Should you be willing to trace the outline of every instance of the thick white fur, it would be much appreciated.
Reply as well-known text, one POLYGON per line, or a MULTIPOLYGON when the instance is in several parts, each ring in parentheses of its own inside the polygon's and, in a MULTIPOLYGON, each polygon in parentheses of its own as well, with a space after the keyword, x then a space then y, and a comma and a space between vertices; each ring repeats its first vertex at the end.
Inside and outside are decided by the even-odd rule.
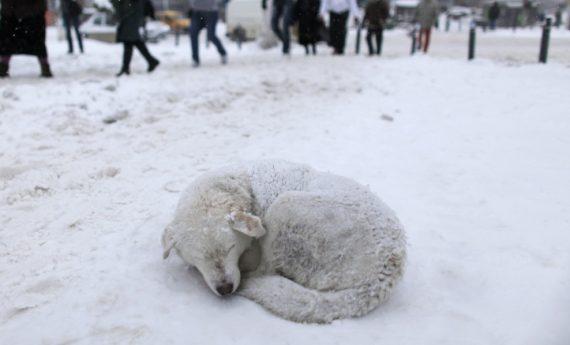
POLYGON ((365 315, 388 298, 395 284, 402 276, 406 253, 404 232, 394 213, 368 189, 349 179, 316 171, 306 166, 280 161, 262 161, 228 168, 201 176, 190 186, 181 199, 174 219, 164 232, 163 243, 166 257, 172 248, 188 263, 197 267, 212 290, 224 282, 232 283, 237 293, 257 302, 275 314, 292 321, 314 323, 328 323, 336 319, 365 315))

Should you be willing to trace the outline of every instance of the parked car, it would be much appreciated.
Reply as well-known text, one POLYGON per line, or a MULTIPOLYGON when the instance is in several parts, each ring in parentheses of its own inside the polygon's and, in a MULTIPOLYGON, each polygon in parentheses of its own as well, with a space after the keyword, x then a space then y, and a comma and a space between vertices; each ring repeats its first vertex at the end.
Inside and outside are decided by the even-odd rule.
POLYGON ((393 20, 398 23, 412 23, 415 17, 416 9, 420 0, 395 0, 394 3, 394 13, 393 20))
POLYGON ((453 6, 448 9, 447 14, 452 20, 459 20, 463 18, 465 18, 471 15, 472 11, 470 8, 461 6, 453 6))
POLYGON ((227 34, 231 39, 242 40, 253 40, 259 37, 263 31, 264 17, 260 0, 233 0, 228 3, 226 11, 226 24, 227 34))
POLYGON ((188 32, 190 25, 190 19, 186 17, 182 12, 178 11, 170 10, 162 11, 156 13, 156 18, 166 25, 168 25, 173 32, 188 32))
MULTIPOLYGON (((113 13, 96 11, 81 25, 81 31, 85 37, 109 43, 116 42, 116 28, 118 24, 113 13)), ((165 38, 170 32, 170 27, 167 25, 159 21, 148 21, 144 30, 141 26, 141 33, 146 40, 153 43, 165 38)))

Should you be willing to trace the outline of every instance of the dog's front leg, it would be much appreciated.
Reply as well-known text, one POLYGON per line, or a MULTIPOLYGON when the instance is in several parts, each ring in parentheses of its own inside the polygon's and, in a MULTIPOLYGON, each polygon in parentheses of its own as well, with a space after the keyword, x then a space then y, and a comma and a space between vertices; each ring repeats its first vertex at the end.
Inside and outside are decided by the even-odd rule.
POLYGON ((253 240, 251 247, 246 250, 241 256, 238 263, 240 271, 244 277, 252 276, 252 272, 253 273, 260 269, 261 256, 262 252, 258 240, 253 240))

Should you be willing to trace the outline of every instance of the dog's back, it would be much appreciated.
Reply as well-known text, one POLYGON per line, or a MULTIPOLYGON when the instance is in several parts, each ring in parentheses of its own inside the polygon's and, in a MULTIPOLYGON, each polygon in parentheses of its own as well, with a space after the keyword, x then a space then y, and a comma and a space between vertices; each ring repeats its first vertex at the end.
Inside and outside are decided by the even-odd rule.
POLYGON ((249 178, 254 200, 254 210, 257 215, 263 218, 267 210, 279 195, 284 192, 291 191, 301 191, 306 190, 308 182, 311 180, 314 174, 314 170, 307 166, 279 160, 263 160, 250 163, 245 169, 249 178))
POLYGON ((306 166, 278 161, 255 162, 248 170, 257 211, 264 220, 268 233, 261 239, 265 271, 258 277, 246 280, 240 293, 279 315, 292 320, 306 322, 329 322, 335 319, 362 315, 373 309, 388 297, 394 285, 401 277, 405 259, 405 241, 402 228, 394 213, 367 188, 347 178, 316 171, 306 166))

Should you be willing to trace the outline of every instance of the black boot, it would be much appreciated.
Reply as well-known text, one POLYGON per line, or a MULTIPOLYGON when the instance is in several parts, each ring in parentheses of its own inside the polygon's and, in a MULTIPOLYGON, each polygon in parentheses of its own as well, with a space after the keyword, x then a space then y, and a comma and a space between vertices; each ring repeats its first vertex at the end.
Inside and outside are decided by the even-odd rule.
POLYGON ((119 77, 123 75, 130 75, 130 71, 129 68, 127 68, 123 67, 118 74, 115 75, 118 77, 119 77))
POLYGON ((41 63, 41 77, 46 78, 52 78, 53 76, 52 72, 51 71, 49 63, 41 63))
POLYGON ((141 41, 134 43, 134 45, 140 52, 148 63, 148 67, 147 71, 150 73, 160 64, 159 60, 153 57, 150 53, 145 43, 141 41))
POLYGON ((148 73, 150 73, 154 71, 160 63, 160 61, 156 59, 152 59, 154 60, 149 61, 148 70, 147 68, 148 73))
POLYGON ((8 72, 9 68, 9 65, 6 63, 0 63, 0 78, 4 78, 9 76, 8 72))
POLYGON ((130 64, 133 52, 133 44, 128 42, 124 43, 123 62, 122 67, 120 71, 116 76, 119 77, 123 75, 130 75, 130 64))

